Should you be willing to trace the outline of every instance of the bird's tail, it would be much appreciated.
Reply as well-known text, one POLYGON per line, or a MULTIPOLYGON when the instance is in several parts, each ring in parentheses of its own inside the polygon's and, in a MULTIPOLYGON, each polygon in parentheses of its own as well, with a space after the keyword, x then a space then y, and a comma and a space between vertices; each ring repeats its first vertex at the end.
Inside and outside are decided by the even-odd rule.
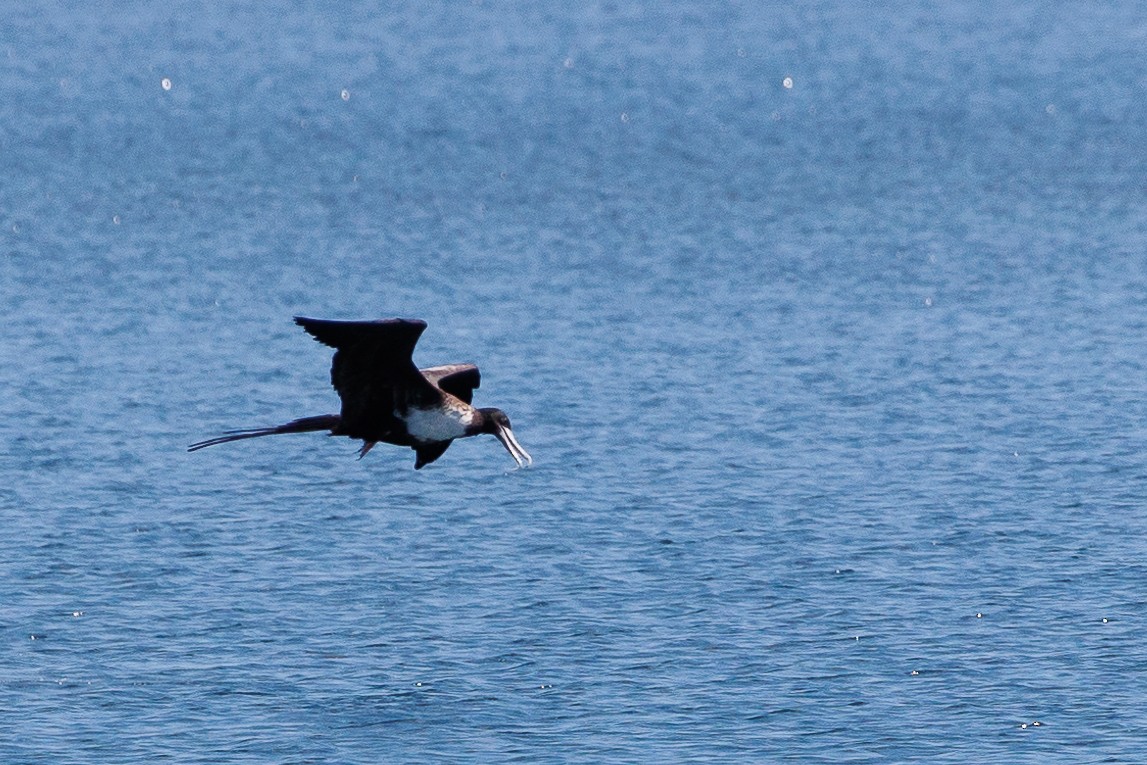
POLYGON ((188 450, 190 452, 211 446, 245 439, 279 434, 334 430, 340 424, 340 415, 328 414, 297 419, 282 425, 273 427, 246 429, 228 431, 223 435, 189 445, 188 450))

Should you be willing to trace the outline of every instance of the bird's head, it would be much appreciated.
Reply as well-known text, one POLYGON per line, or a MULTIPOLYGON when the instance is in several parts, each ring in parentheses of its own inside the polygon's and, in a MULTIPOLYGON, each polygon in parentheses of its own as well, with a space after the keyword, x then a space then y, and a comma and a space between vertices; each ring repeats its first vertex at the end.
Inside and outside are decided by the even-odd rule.
POLYGON ((509 418, 502 410, 495 408, 483 408, 478 410, 482 416, 482 422, 480 432, 495 435, 515 460, 520 468, 532 464, 532 458, 521 446, 517 441, 512 431, 509 418))

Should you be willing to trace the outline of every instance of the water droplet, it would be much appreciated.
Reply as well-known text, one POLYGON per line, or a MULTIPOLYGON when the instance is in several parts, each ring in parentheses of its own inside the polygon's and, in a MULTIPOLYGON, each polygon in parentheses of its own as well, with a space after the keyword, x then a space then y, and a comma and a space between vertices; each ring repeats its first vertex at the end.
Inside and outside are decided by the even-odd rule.
POLYGON ((791 76, 787 76, 782 80, 782 84, 785 89, 792 89, 794 82, 791 76))
POLYGON ((165 77, 161 81, 161 86, 164 91, 170 91, 172 87, 172 82, 169 78, 165 77))
POLYGON ((344 88, 341 92, 341 97, 343 101, 349 101, 350 97, 350 91, 344 88))

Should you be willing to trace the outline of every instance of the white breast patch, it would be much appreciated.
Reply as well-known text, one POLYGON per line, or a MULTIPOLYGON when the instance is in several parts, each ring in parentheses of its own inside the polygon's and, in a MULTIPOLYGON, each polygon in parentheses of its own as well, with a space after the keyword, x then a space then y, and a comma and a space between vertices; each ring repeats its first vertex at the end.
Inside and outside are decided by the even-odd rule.
POLYGON ((409 435, 415 440, 429 443, 444 441, 464 436, 468 425, 473 422, 473 410, 461 410, 449 408, 432 410, 410 409, 406 417, 406 424, 409 435))

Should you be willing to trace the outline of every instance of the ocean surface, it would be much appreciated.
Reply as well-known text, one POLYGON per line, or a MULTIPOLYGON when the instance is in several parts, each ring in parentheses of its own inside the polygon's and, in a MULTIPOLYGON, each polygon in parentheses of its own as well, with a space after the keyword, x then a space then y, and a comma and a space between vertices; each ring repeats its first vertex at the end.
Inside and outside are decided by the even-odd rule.
POLYGON ((1147 19, 1141 2, 659 2, 123 3, 112 6, 34 1, 9 8, 0 33, 0 754, 3 763, 1144 763, 1147 753, 1147 19), (230 429, 337 411, 328 352, 291 323, 294 314, 334 318, 420 317, 429 323, 414 357, 422 365, 473 361, 484 371, 476 405, 503 407, 536 464, 521 471, 492 437, 465 439, 418 473, 411 450, 381 445, 359 462, 355 442, 310 433, 229 444, 189 455, 186 445, 230 429))

